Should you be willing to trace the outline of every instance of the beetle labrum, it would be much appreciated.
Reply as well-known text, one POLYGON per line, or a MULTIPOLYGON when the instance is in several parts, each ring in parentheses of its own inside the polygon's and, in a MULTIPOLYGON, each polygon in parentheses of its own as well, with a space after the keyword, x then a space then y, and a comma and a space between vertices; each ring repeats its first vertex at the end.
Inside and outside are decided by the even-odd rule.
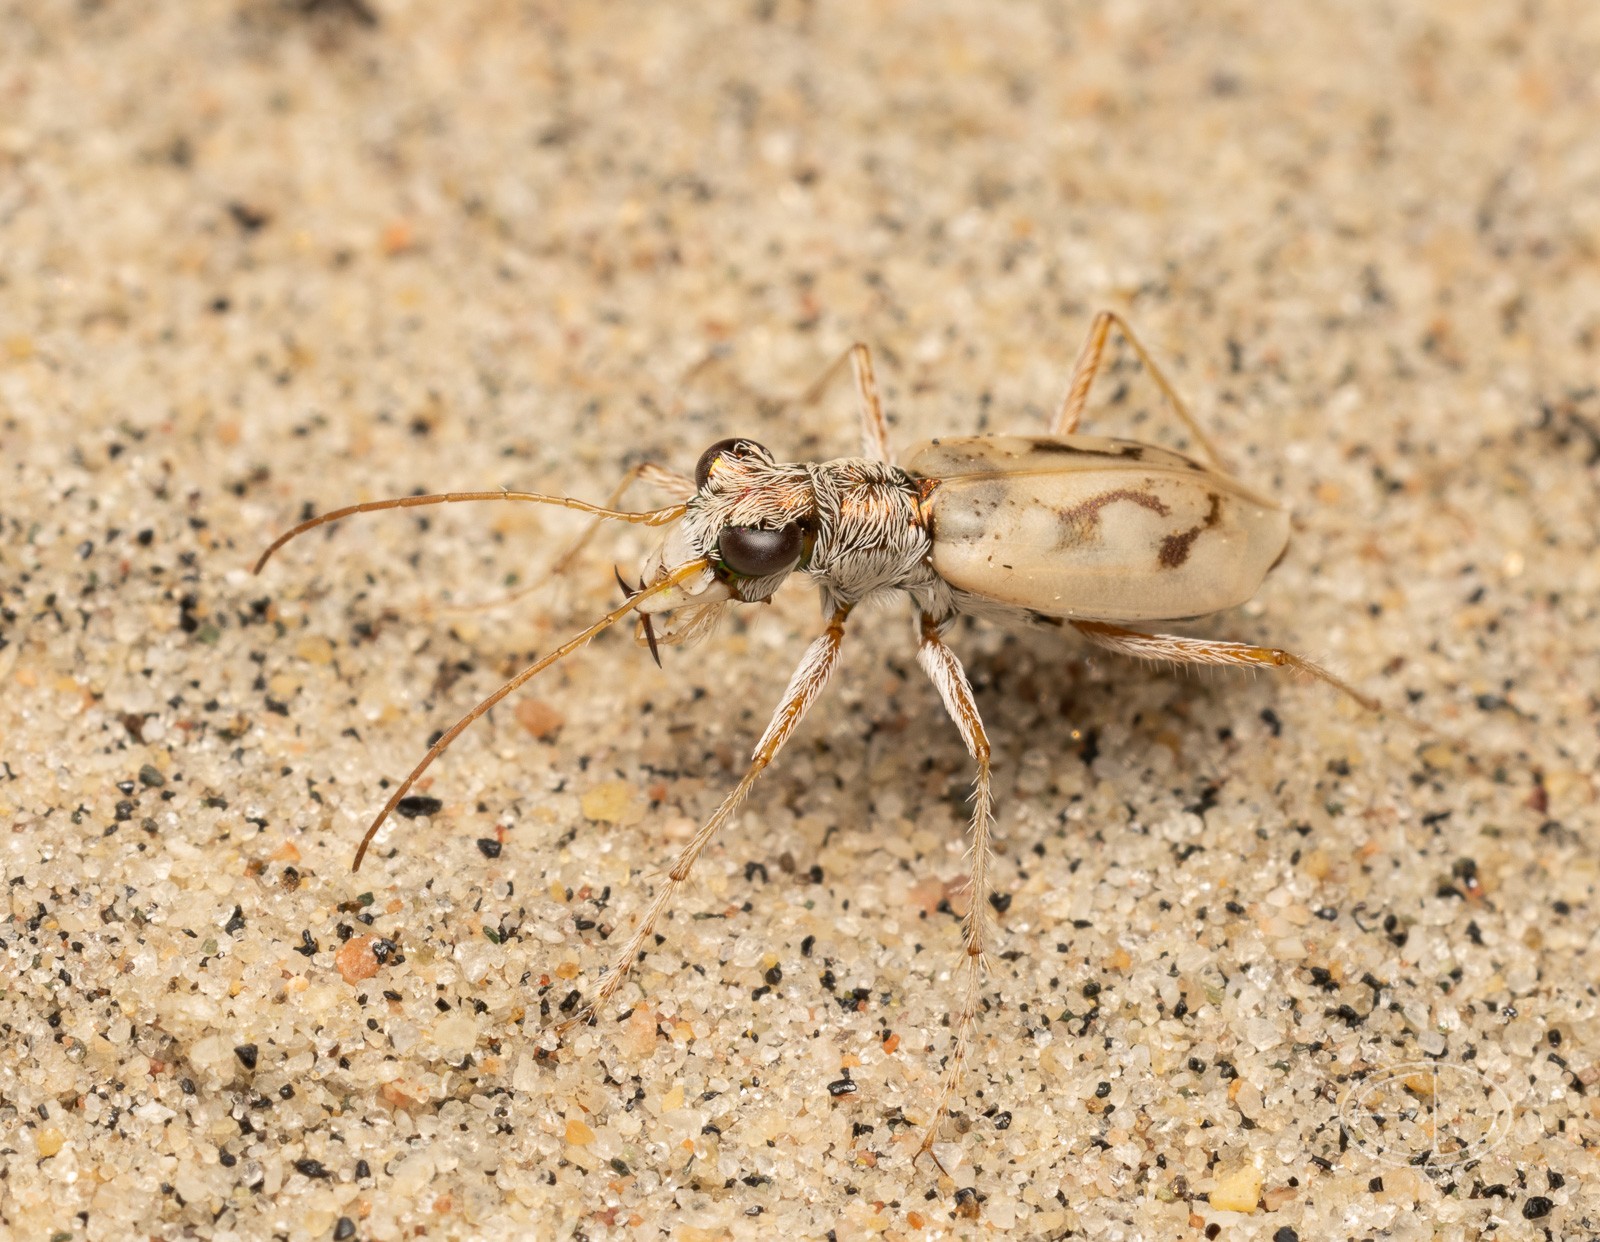
POLYGON ((1286 549, 1290 522, 1285 509, 1233 478, 1177 394, 1120 316, 1105 310, 1096 315, 1048 434, 941 438, 921 445, 895 466, 867 347, 857 344, 838 361, 854 366, 864 453, 828 462, 783 463, 750 438, 723 439, 704 451, 692 480, 651 464, 634 469, 605 506, 536 493, 498 491, 414 496, 353 505, 303 522, 266 548, 256 570, 282 545, 307 530, 353 513, 473 500, 511 500, 557 505, 594 516, 669 528, 623 605, 523 670, 444 733, 374 818, 355 855, 355 869, 381 825, 429 765, 466 727, 517 688, 631 613, 650 648, 702 639, 729 604, 765 602, 797 571, 816 581, 827 622, 798 665, 741 779, 683 848, 587 1005, 562 1031, 598 1012, 619 989, 693 865, 802 721, 833 673, 851 612, 868 598, 893 591, 909 597, 918 619, 918 658, 975 763, 964 978, 947 1070, 918 1155, 929 1148, 959 1080, 979 1005, 989 930, 990 748, 967 675, 943 634, 957 615, 970 614, 1004 623, 1071 627, 1097 647, 1132 656, 1188 664, 1284 668, 1319 678, 1375 711, 1378 704, 1317 665, 1283 649, 1150 632, 1127 624, 1194 618, 1246 603, 1286 549), (1144 442, 1079 435, 1077 428, 1112 326, 1120 329, 1210 464, 1144 442), (641 478, 683 498, 666 508, 634 512, 616 508, 628 483, 641 478))

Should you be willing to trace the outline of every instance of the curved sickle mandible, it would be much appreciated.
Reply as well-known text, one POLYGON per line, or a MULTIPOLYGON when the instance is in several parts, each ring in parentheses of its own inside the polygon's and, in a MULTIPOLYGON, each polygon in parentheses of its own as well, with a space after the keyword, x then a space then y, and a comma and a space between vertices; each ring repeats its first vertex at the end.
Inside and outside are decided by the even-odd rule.
POLYGON ((708 560, 700 558, 674 570, 659 582, 634 594, 624 603, 547 655, 525 668, 475 707, 438 739, 408 776, 397 788, 368 828, 359 845, 352 864, 352 871, 358 871, 369 845, 384 822, 426 769, 471 724, 507 696, 545 669, 584 645, 596 635, 633 611, 639 602, 670 589, 708 568, 708 560))

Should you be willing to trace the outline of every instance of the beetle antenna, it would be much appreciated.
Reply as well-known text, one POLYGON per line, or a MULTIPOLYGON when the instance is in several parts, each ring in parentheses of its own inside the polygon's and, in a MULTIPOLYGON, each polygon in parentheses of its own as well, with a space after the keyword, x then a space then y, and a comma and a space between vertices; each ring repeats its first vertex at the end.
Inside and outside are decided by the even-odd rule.
POLYGON ((676 520, 685 513, 685 505, 680 503, 663 509, 636 512, 613 509, 568 497, 502 490, 419 495, 365 502, 338 509, 303 522, 281 535, 269 545, 256 562, 253 572, 258 573, 277 550, 296 537, 322 525, 359 513, 470 501, 519 501, 552 505, 589 514, 599 518, 617 520, 649 526, 661 526, 676 520))
POLYGON ((419 778, 439 755, 469 726, 507 696, 547 668, 586 644, 595 636, 633 611, 642 600, 667 591, 707 568, 708 560, 700 558, 676 569, 654 585, 636 591, 620 606, 548 654, 522 670, 476 706, 440 737, 390 797, 384 807, 368 827, 357 849, 351 871, 358 871, 371 842, 385 821, 419 778))
MULTIPOLYGON (((540 577, 497 599, 438 605, 439 610, 446 613, 463 613, 508 607, 567 572, 586 546, 605 518, 593 517, 577 537, 540 577)), ((696 490, 692 480, 653 463, 646 462, 637 465, 627 472, 604 503, 605 508, 616 509, 621 505, 623 497, 634 482, 643 480, 680 500, 687 500, 696 490)))

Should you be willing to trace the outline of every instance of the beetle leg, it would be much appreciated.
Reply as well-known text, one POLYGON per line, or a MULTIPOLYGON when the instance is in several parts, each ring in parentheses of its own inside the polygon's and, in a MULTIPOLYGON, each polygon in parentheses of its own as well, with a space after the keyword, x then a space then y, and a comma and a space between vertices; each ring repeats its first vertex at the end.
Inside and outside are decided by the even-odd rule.
POLYGON ((1227 464, 1210 439, 1202 430, 1172 385, 1134 334, 1125 319, 1114 311, 1101 310, 1094 317, 1051 428, 1051 435, 1066 436, 1076 432, 1093 382, 1101 365, 1104 350, 1111 328, 1115 325, 1135 352, 1168 401, 1175 414, 1213 463, 1226 472, 1227 464))
POLYGON ((847 362, 852 365, 857 391, 863 453, 870 460, 893 465, 893 455, 869 349, 865 343, 856 342, 830 365, 823 375, 794 400, 796 404, 809 405, 817 400, 847 362))
POLYGON ((1222 665, 1285 668, 1319 679, 1346 694, 1368 710, 1381 711, 1381 704, 1313 662, 1282 649, 1184 636, 1144 633, 1101 622, 1073 621, 1074 627, 1096 646, 1139 658, 1166 660, 1178 664, 1222 665))
POLYGON ((836 609, 824 634, 811 644, 793 675, 779 705, 755 749, 751 763, 742 779, 681 851, 632 935, 601 981, 594 997, 577 1016, 561 1024, 557 1034, 562 1034, 578 1023, 590 1019, 614 994, 640 957, 659 920, 688 876, 700 854, 744 800, 755 782, 798 726, 827 683, 836 663, 850 606, 836 609))
MULTIPOLYGON (((642 480, 678 501, 684 501, 693 496, 696 490, 693 480, 652 462, 643 462, 630 469, 615 488, 607 507, 617 507, 625 493, 634 482, 642 480)), ((601 523, 597 520, 589 525, 553 564, 548 572, 549 576, 556 576, 565 572, 590 540, 601 523)))
MULTIPOLYGON (((463 613, 500 608, 513 604, 565 573, 588 543, 604 519, 596 518, 585 528, 548 569, 528 583, 509 594, 494 599, 439 606, 439 611, 446 613, 463 613)), ((626 492, 633 483, 642 479, 678 501, 687 500, 696 491, 692 480, 653 463, 645 462, 630 468, 608 498, 604 507, 612 509, 619 507, 626 492)))
POLYGON ((922 616, 918 662, 934 684, 976 765, 971 828, 969 906, 964 925, 965 974, 962 1002, 956 1021, 954 1046, 935 1111, 927 1125, 918 1156, 931 1148, 963 1071, 971 1033, 981 1001, 981 984, 986 967, 985 950, 988 928, 990 845, 992 806, 990 790, 990 746, 967 678, 956 654, 941 638, 938 622, 926 612, 922 616))
POLYGON ((868 347, 864 343, 856 342, 850 350, 858 393, 864 454, 870 459, 888 465, 893 465, 893 454, 868 347))
MULTIPOLYGON (((764 416, 772 416, 792 405, 809 406, 817 402, 847 363, 851 364, 856 383, 863 452, 868 459, 893 465, 893 456, 869 350, 865 343, 857 342, 837 357, 817 379, 797 396, 780 398, 765 396, 735 376, 733 382, 740 396, 752 401, 764 416)), ((728 367, 721 352, 713 352, 692 367, 680 383, 680 396, 673 401, 673 413, 679 412, 683 405, 681 392, 702 375, 713 370, 728 367)))

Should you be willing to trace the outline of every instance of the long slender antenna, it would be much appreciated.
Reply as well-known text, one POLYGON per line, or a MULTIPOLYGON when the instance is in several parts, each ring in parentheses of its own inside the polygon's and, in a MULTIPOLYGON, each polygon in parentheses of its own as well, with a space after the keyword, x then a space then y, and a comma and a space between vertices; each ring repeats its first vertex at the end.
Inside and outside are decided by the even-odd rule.
POLYGON ((666 525, 684 515, 685 507, 682 503, 657 510, 636 512, 611 509, 572 498, 532 493, 501 491, 463 492, 411 496, 366 502, 341 508, 303 522, 281 535, 269 545, 256 562, 253 572, 258 573, 277 550, 293 539, 319 526, 359 513, 469 501, 516 501, 548 504, 605 518, 652 526, 666 525))
POLYGON ((358 846, 351 871, 358 871, 371 842, 385 821, 427 768, 470 725, 508 695, 545 669, 584 645, 596 635, 636 609, 638 602, 668 590, 707 568, 707 559, 699 558, 673 571, 657 583, 630 596, 626 602, 553 651, 522 670, 474 708, 439 738, 391 796, 382 810, 371 823, 358 846))
MULTIPOLYGON (((436 605, 440 612, 460 614, 508 607, 544 586, 549 580, 562 576, 573 564, 604 521, 605 517, 596 517, 584 525, 584 530, 546 570, 542 576, 497 599, 436 605)), ((628 471, 604 503, 605 508, 616 510, 630 485, 641 479, 686 499, 696 491, 693 481, 653 463, 638 464, 628 471)))

